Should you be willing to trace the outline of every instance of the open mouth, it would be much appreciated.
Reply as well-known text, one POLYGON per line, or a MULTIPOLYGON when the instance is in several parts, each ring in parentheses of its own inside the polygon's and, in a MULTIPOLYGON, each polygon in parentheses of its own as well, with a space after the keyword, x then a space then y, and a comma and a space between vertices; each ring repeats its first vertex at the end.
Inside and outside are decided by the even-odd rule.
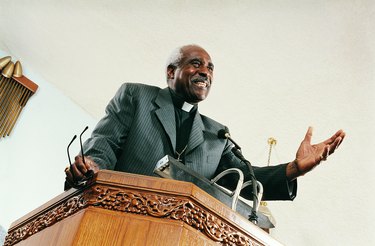
POLYGON ((193 79, 192 81, 197 87, 202 88, 207 88, 209 86, 209 82, 207 80, 197 79, 193 79))

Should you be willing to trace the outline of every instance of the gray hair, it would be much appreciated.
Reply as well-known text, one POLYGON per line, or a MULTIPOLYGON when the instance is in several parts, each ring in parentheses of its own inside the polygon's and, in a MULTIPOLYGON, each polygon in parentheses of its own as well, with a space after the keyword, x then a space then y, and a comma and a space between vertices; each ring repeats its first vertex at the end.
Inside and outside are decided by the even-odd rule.
POLYGON ((200 48, 204 50, 201 46, 194 44, 187 44, 189 45, 185 45, 175 48, 170 55, 167 60, 166 64, 166 68, 171 65, 174 66, 178 66, 182 58, 183 53, 183 49, 186 47, 192 47, 192 46, 200 48))
POLYGON ((181 61, 183 52, 182 53, 182 48, 186 46, 182 46, 174 49, 168 58, 166 64, 166 69, 170 66, 172 66, 177 67, 180 62, 181 61))
POLYGON ((177 67, 180 63, 183 55, 183 49, 186 47, 193 46, 198 47, 204 49, 200 46, 195 44, 188 44, 190 45, 185 45, 175 48, 170 55, 167 60, 166 65, 166 72, 169 66, 177 67))

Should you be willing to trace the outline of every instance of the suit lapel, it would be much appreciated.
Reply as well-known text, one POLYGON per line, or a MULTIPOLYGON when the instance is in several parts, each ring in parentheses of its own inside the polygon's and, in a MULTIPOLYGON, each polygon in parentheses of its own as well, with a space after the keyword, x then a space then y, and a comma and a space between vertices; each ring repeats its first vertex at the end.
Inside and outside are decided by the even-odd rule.
POLYGON ((204 140, 203 132, 205 128, 200 115, 198 111, 197 111, 194 119, 190 135, 186 151, 186 155, 188 153, 201 144, 204 140))
MULTIPOLYGON (((168 87, 161 90, 160 91, 155 101, 155 103, 160 107, 155 112, 169 138, 172 145, 174 152, 176 149, 176 124, 175 117, 174 108, 171 96, 168 87)), ((198 111, 197 111, 194 119, 189 139, 187 147, 185 154, 190 152, 199 145, 204 142, 203 132, 205 128, 200 115, 198 111)))
POLYGON ((176 126, 174 108, 171 96, 168 87, 161 90, 160 91, 155 101, 156 103, 159 107, 155 112, 169 138, 173 148, 174 152, 176 148, 176 126))

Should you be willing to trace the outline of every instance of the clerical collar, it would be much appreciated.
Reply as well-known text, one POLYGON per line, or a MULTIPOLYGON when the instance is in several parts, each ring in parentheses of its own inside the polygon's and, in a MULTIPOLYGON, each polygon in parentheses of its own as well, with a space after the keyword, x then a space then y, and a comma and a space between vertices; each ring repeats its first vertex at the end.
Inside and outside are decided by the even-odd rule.
POLYGON ((171 95, 173 103, 175 107, 181 109, 186 112, 191 112, 192 109, 197 108, 197 105, 191 104, 185 101, 179 96, 171 89, 169 88, 171 95))

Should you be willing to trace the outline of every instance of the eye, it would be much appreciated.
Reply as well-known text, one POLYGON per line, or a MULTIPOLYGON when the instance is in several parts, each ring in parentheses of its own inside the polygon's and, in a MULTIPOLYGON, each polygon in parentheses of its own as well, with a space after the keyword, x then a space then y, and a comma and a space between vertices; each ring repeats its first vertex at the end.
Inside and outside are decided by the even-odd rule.
POLYGON ((197 60, 194 60, 190 63, 196 68, 198 68, 201 64, 201 62, 197 60))

